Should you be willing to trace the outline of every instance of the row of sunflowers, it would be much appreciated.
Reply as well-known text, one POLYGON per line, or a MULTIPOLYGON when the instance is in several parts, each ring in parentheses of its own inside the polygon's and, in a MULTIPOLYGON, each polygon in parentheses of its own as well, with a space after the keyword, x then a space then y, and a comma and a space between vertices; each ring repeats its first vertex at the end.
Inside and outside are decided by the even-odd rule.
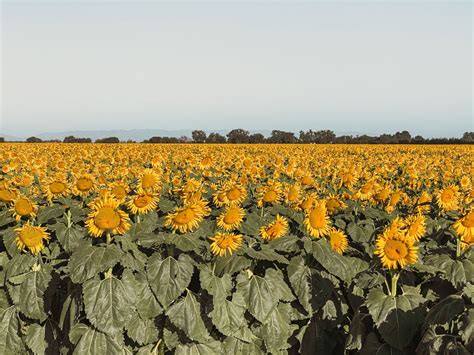
POLYGON ((0 149, 1 174, 0 187, 0 232, 2 236, 0 300, 0 353, 77 353, 204 354, 240 353, 244 354, 331 353, 474 353, 474 193, 474 163, 471 146, 230 145, 56 144, 1 144, 0 149))

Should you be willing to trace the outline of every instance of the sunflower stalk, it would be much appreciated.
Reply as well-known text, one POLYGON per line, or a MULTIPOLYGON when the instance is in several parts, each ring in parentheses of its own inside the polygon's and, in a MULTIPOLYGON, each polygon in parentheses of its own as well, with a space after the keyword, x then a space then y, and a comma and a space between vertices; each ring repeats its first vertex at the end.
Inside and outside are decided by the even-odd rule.
POLYGON ((397 286, 398 280, 400 276, 400 272, 398 271, 392 271, 391 274, 391 286, 390 295, 394 297, 396 297, 397 291, 397 286))
POLYGON ((456 258, 459 258, 460 257, 462 253, 461 246, 461 240, 460 238, 456 238, 457 242, 456 243, 456 258))

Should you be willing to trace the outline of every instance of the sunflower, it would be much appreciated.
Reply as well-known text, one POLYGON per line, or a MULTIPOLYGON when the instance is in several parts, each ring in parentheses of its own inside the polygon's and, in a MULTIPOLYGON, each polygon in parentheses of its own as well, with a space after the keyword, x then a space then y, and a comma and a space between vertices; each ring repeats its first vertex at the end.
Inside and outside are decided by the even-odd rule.
POLYGON ((18 221, 23 217, 35 217, 38 209, 38 206, 33 202, 27 198, 23 196, 19 196, 14 202, 14 203, 11 209, 16 220, 18 221))
POLYGON ((69 188, 66 179, 63 178, 58 176, 58 177, 50 179, 46 184, 44 187, 44 192, 49 202, 51 202, 54 198, 58 198, 58 197, 67 195, 69 188))
POLYGON ((390 196, 390 190, 388 187, 384 187, 373 196, 374 200, 378 203, 382 203, 386 201, 390 196))
POLYGON ((369 180, 356 192, 355 197, 357 199, 363 201, 369 200, 372 196, 374 193, 375 183, 373 180, 369 180))
POLYGON ((245 199, 247 195, 247 190, 240 184, 235 183, 231 183, 226 186, 225 193, 225 197, 227 204, 234 205, 242 203, 245 199))
POLYGON ((348 241, 347 237, 344 233, 344 232, 335 228, 331 228, 329 232, 328 233, 329 242, 332 250, 340 254, 343 254, 346 250, 348 246, 348 241))
POLYGON ((283 216, 277 215, 275 220, 267 225, 260 228, 260 235, 263 239, 268 241, 276 239, 282 237, 288 233, 288 221, 283 216))
POLYGON ((317 201, 317 197, 315 193, 310 193, 312 194, 307 195, 304 199, 299 206, 302 210, 307 211, 313 208, 315 204, 317 201))
POLYGON ((326 199, 326 207, 329 214, 331 215, 336 212, 347 207, 347 205, 337 196, 333 194, 329 194, 329 195, 326 199))
POLYGON ((226 210, 217 217, 217 226, 227 231, 234 230, 238 228, 242 222, 245 215, 245 210, 238 206, 229 206, 226 210))
POLYGON ((406 229, 406 236, 413 239, 416 243, 423 237, 426 232, 426 219, 424 215, 419 214, 417 215, 413 215, 406 218, 403 222, 404 229, 406 229))
POLYGON ((43 240, 49 240, 49 234, 45 227, 37 226, 33 226, 28 222, 20 228, 15 229, 16 235, 16 244, 19 250, 24 250, 26 246, 32 254, 36 255, 44 249, 44 245, 43 240))
POLYGON ((442 189, 437 193, 436 198, 437 203, 441 209, 445 211, 454 210, 458 208, 459 192, 458 193, 459 188, 455 185, 451 185, 443 189, 442 189))
POLYGON ((392 213, 400 202, 401 202, 404 197, 403 193, 399 191, 394 191, 396 192, 393 192, 388 203, 388 204, 385 209, 388 213, 392 213))
POLYGON ((171 228, 174 232, 178 231, 182 233, 192 232, 192 231, 196 230, 203 219, 203 213, 201 207, 198 205, 194 204, 179 208, 173 212, 168 214, 165 219, 165 226, 171 228))
POLYGON ((156 209, 158 205, 159 199, 158 197, 151 193, 142 192, 142 193, 135 195, 131 196, 127 204, 128 209, 135 215, 138 214, 145 214, 151 211, 156 209))
POLYGON ((407 265, 416 263, 417 259, 417 253, 418 247, 414 246, 414 240, 408 237, 396 226, 392 225, 388 228, 377 238, 376 245, 375 255, 378 255, 384 267, 390 269, 404 268, 407 265))
POLYGON ((231 255, 236 250, 241 247, 242 243, 242 235, 238 234, 218 233, 213 237, 208 238, 213 241, 211 244, 211 250, 214 255, 219 256, 224 256, 228 253, 231 255))
POLYGON ((161 187, 161 181, 159 176, 158 173, 151 169, 146 169, 140 174, 139 178, 138 187, 139 190, 150 192, 148 191, 158 191, 161 187))
POLYGON ((89 195, 95 190, 94 181, 91 175, 87 174, 83 174, 78 177, 77 177, 73 187, 72 191, 74 195, 84 196, 88 196, 89 195))
POLYGON ((423 192, 417 200, 416 204, 416 208, 417 212, 422 213, 427 213, 429 212, 431 207, 430 208, 431 197, 427 192, 423 192))
POLYGON ((6 203, 10 203, 14 201, 16 199, 18 195, 16 191, 12 189, 0 189, 0 201, 6 203))
POLYGON ((325 235, 327 235, 330 229, 330 222, 329 218, 327 214, 327 210, 324 202, 319 202, 315 207, 310 210, 306 212, 306 216, 304 220, 304 224, 310 236, 313 237, 319 238, 325 235))
POLYGON ((456 221, 453 225, 454 229, 463 242, 470 244, 474 242, 474 209, 471 209, 468 214, 461 218, 456 221))
POLYGON ((277 181, 273 180, 269 180, 265 186, 260 189, 257 200, 257 206, 261 208, 266 204, 276 204, 280 201, 282 192, 281 184, 277 181))
POLYGON ((297 184, 290 184, 286 186, 284 191, 285 203, 290 206, 294 206, 299 204, 301 195, 301 187, 297 184))
POLYGON ((85 223, 88 229, 90 235, 97 238, 102 236, 104 231, 113 235, 121 235, 131 228, 130 222, 128 214, 119 208, 120 202, 109 195, 107 195, 94 201, 88 206, 92 209, 88 216, 85 223))
POLYGON ((120 201, 121 202, 125 200, 130 190, 128 184, 122 181, 115 181, 110 187, 110 192, 116 200, 120 201))

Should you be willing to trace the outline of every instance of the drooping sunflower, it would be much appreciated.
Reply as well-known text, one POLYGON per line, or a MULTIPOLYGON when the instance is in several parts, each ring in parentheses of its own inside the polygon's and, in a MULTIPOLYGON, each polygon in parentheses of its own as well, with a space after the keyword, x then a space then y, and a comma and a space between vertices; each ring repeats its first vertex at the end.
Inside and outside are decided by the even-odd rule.
POLYGON ((474 243, 474 209, 471 209, 465 216, 457 220, 453 225, 453 227, 457 234, 461 239, 461 241, 465 243, 470 245, 470 244, 474 243))
POLYGON ((436 195, 436 200, 438 205, 442 210, 446 211, 455 210, 458 208, 459 194, 459 189, 456 185, 452 185, 440 190, 436 195))
POLYGON ((275 220, 267 225, 260 228, 260 235, 263 239, 268 241, 276 239, 282 237, 288 233, 288 223, 287 219, 279 215, 277 215, 275 220))
POLYGON ((26 248, 28 248, 32 254, 36 255, 41 252, 44 248, 44 240, 48 240, 50 238, 46 228, 39 226, 33 226, 28 222, 20 228, 15 229, 16 235, 16 244, 19 250, 23 250, 26 248))
POLYGON ((387 205, 385 209, 388 213, 392 213, 396 208, 399 203, 403 200, 404 196, 404 194, 400 191, 397 191, 393 192, 387 205))
POLYGON ((334 213, 347 207, 347 206, 337 195, 333 194, 329 194, 329 195, 326 199, 326 206, 328 213, 328 214, 332 215, 334 213))
POLYGON ((238 228, 242 222, 245 215, 245 210, 238 206, 229 206, 226 210, 217 217, 217 226, 222 229, 228 231, 234 230, 238 228))
POLYGON ((308 232, 311 237, 319 238, 323 236, 327 235, 330 229, 330 221, 328 216, 326 207, 324 201, 316 204, 316 206, 306 212, 306 216, 304 220, 304 224, 308 232))
POLYGON ((16 191, 12 189, 0 189, 0 201, 6 203, 10 203, 14 201, 16 199, 18 195, 16 191))
POLYGON ((24 217, 30 218, 31 217, 35 217, 38 209, 38 207, 34 202, 27 198, 23 196, 18 196, 16 200, 15 200, 11 209, 13 215, 17 221, 24 217))
POLYGON ((425 235, 426 231, 426 220, 425 215, 419 214, 417 215, 408 216, 403 222, 403 226, 406 231, 406 237, 413 238, 416 243, 425 235))
POLYGON ((232 255, 233 252, 241 247, 242 243, 242 235, 238 234, 221 233, 217 233, 217 234, 209 239, 213 241, 211 244, 211 250, 214 255, 219 256, 224 256, 228 254, 232 255))
POLYGON ((430 208, 431 196, 425 191, 424 191, 417 200, 416 205, 416 210, 420 213, 425 213, 429 212, 431 207, 430 208))
POLYGON ((96 238, 100 237, 105 233, 109 233, 112 235, 121 235, 131 228, 130 221, 128 214, 120 209, 120 202, 111 196, 107 195, 97 199, 89 204, 89 206, 92 210, 88 216, 85 223, 88 229, 89 234, 96 238))
POLYGON ((377 239, 376 244, 376 249, 374 253, 379 256, 383 267, 390 269, 395 269, 402 268, 408 265, 416 263, 418 257, 417 252, 418 248, 414 244, 414 239, 407 237, 398 227, 394 228, 393 225, 384 231, 377 239))
POLYGON ((130 190, 129 186, 126 182, 122 181, 116 181, 110 185, 110 192, 117 201, 123 202, 126 198, 130 190))
POLYGON ((344 233, 344 232, 335 228, 331 228, 329 232, 328 233, 329 242, 332 250, 340 254, 343 254, 346 250, 348 246, 348 241, 347 237, 344 233))
POLYGON ((138 194, 131 196, 127 203, 127 207, 131 213, 135 215, 138 214, 145 214, 151 211, 156 209, 158 205, 159 199, 157 196, 152 193, 143 192, 143 193, 138 194))
POLYGON ((174 232, 178 231, 182 233, 192 232, 198 228, 203 219, 203 213, 201 208, 197 205, 193 204, 179 208, 166 216, 164 226, 171 228, 174 232))

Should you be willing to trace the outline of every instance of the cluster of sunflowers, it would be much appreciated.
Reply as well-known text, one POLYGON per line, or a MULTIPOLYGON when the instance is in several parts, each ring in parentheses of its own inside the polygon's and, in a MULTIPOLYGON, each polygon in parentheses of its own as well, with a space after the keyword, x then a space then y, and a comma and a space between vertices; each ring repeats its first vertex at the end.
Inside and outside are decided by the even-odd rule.
MULTIPOLYGON (((416 147, 412 148, 378 147, 272 146, 173 146, 125 145, 113 146, 44 144, 40 145, 6 144, 1 146, 2 178, 0 185, 0 200, 18 222, 17 244, 20 249, 28 248, 32 253, 40 253, 51 234, 45 228, 34 223, 38 210, 68 197, 81 201, 88 214, 84 224, 92 237, 122 235, 144 215, 159 210, 160 196, 177 200, 178 207, 164 216, 164 227, 178 233, 194 232, 204 220, 217 212, 215 222, 219 231, 211 237, 211 252, 221 256, 238 249, 244 238, 236 232, 246 217, 248 208, 255 207, 264 211, 265 207, 282 205, 304 216, 303 224, 308 235, 314 238, 327 237, 333 250, 342 254, 349 245, 346 233, 332 224, 330 216, 345 209, 350 201, 358 201, 362 207, 374 207, 394 214, 410 212, 407 218, 395 218, 376 241, 376 253, 386 268, 396 268, 417 262, 416 242, 425 234, 425 214, 440 215, 456 211, 460 216, 453 224, 463 251, 474 243, 474 213, 472 208, 474 169, 470 147, 416 147)), ((292 221, 278 213, 271 222, 260 227, 260 237, 267 241, 288 235, 292 221)))

